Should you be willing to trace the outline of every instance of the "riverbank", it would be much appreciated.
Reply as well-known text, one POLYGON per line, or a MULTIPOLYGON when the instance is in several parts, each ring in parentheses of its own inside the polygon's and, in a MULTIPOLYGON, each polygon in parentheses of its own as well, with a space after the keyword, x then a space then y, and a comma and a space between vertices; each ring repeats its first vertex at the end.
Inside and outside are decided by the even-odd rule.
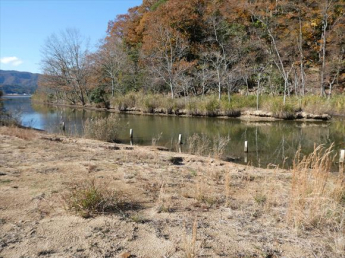
POLYGON ((180 98, 172 99, 168 96, 157 94, 152 94, 136 93, 132 92, 127 94, 114 97, 108 97, 108 100, 102 102, 83 105, 72 104, 50 97, 43 93, 37 93, 32 97, 33 101, 52 105, 59 105, 97 110, 106 110, 110 112, 175 116, 186 116, 190 117, 194 116, 205 117, 235 118, 273 120, 330 120, 332 116, 345 116, 345 96, 339 95, 333 97, 329 99, 313 95, 302 97, 291 96, 286 99, 285 105, 281 96, 273 96, 263 95, 258 98, 252 95, 247 96, 237 95, 233 95, 230 102, 224 96, 220 101, 213 96, 180 98))
MULTIPOLYGON (((284 170, 270 170, 235 164, 211 158, 168 152, 164 148, 121 145, 79 138, 73 138, 16 128, 0 127, 1 162, 0 167, 0 208, 0 256, 9 257, 172 257, 342 257, 344 250, 344 226, 328 218, 319 217, 317 221, 303 222, 303 227, 297 226, 298 220, 290 210, 293 172, 284 170), (71 194, 86 184, 94 185, 96 190, 116 194, 116 209, 107 209, 103 212, 81 213, 70 202, 71 194)), ((328 199, 329 206, 332 201, 328 199)))

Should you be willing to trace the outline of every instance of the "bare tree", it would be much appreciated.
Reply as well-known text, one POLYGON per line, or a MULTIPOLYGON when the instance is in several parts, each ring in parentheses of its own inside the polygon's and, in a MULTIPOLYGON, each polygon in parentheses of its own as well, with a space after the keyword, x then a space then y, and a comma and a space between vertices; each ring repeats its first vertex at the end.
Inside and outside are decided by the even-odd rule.
POLYGON ((89 88, 88 81, 90 77, 89 68, 90 68, 90 64, 88 60, 88 43, 86 39, 82 37, 79 31, 75 29, 67 29, 58 35, 54 34, 47 38, 47 39, 41 50, 42 54, 41 66, 43 71, 43 86, 53 88, 57 91, 63 91, 65 97, 74 103, 78 101, 83 105, 85 105, 88 99, 89 93, 89 88))
POLYGON ((188 49, 188 45, 179 32, 175 31, 172 29, 157 25, 155 28, 154 34, 150 36, 151 44, 146 51, 149 54, 145 57, 151 68, 153 74, 157 76, 165 82, 169 86, 171 94, 171 98, 175 98, 175 92, 178 85, 178 80, 180 76, 184 74, 187 70, 191 68, 194 64, 186 61, 185 56, 188 49))
MULTIPOLYGON (((338 1, 334 0, 323 0, 321 4, 322 20, 322 29, 319 54, 320 68, 320 80, 321 96, 325 96, 325 88, 326 66, 326 60, 327 46, 328 48, 327 42, 329 38, 331 33, 333 33, 338 25, 344 24, 344 19, 345 15, 344 12, 335 15, 335 11, 334 10, 338 3, 338 1)), ((331 78, 330 77, 330 81, 333 81, 330 86, 336 81, 331 78)))
POLYGON ((93 56, 94 65, 98 68, 96 69, 98 76, 102 76, 106 81, 110 82, 111 93, 113 97, 116 90, 121 92, 120 85, 120 78, 122 74, 126 68, 128 64, 128 57, 123 47, 123 41, 119 38, 111 38, 105 42, 93 56))
POLYGON ((211 73, 209 65, 206 58, 204 58, 201 60, 201 64, 197 67, 199 68, 196 75, 199 83, 200 83, 202 94, 203 98, 208 89, 208 86, 210 83, 212 79, 212 73, 211 73))

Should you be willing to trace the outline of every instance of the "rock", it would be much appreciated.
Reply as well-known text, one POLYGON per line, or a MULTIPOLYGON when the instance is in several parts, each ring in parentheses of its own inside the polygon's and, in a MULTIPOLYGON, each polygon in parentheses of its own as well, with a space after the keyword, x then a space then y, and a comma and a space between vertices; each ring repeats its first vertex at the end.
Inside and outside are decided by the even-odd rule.
POLYGON ((130 258, 131 256, 132 255, 128 252, 124 252, 120 254, 119 257, 120 258, 130 258))

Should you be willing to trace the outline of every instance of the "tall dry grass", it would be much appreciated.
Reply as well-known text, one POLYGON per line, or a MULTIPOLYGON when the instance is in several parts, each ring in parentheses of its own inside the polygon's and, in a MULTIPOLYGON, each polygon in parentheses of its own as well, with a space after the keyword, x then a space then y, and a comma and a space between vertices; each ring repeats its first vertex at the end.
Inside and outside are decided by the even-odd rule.
POLYGON ((301 158, 300 150, 296 155, 293 166, 292 173, 292 185, 290 195, 288 214, 288 222, 297 229, 303 230, 317 228, 322 230, 326 229, 334 232, 345 233, 345 184, 344 175, 340 173, 337 175, 331 172, 331 168, 334 157, 333 152, 333 146, 325 149, 322 145, 314 148, 314 152, 301 158))
POLYGON ((120 124, 117 118, 111 115, 105 118, 91 119, 87 119, 84 124, 84 137, 94 139, 111 142, 115 142, 120 128, 120 124))
POLYGON ((187 145, 187 152, 191 154, 205 156, 211 156, 215 158, 219 158, 223 155, 226 148, 230 140, 229 138, 225 137, 219 137, 217 136, 213 137, 209 137, 205 134, 193 134, 192 136, 188 137, 186 147, 187 145))

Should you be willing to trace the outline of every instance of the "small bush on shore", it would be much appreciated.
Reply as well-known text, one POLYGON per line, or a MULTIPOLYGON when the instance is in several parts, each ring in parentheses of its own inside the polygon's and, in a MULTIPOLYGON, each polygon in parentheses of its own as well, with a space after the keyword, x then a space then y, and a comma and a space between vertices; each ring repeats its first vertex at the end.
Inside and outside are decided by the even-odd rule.
POLYGON ((120 129, 118 119, 111 115, 105 118, 91 119, 87 119, 84 124, 84 136, 87 138, 95 139, 109 142, 113 142, 116 141, 119 129, 120 129))

